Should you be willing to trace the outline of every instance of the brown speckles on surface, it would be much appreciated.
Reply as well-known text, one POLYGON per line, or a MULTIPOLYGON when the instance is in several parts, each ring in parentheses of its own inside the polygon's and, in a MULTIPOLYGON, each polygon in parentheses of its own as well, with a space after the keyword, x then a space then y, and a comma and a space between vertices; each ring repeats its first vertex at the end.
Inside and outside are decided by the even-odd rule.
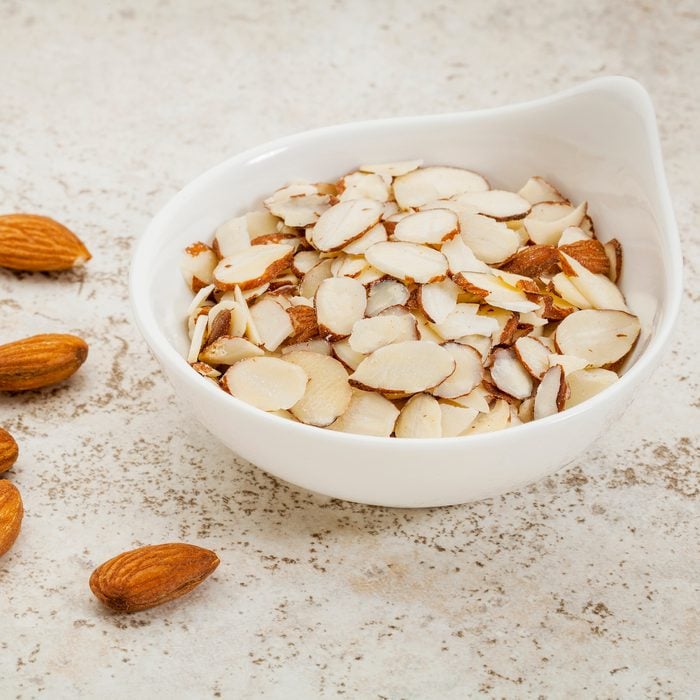
POLYGON ((696 145, 700 139, 697 105, 700 19, 692 3, 540 3, 537 13, 509 2, 386 5, 378 21, 376 3, 296 4, 211 4, 204 10, 192 3, 64 3, 0 3, 0 61, 5 99, 0 110, 0 207, 52 215, 77 232, 95 256, 84 270, 60 274, 0 273, 0 337, 7 340, 42 332, 78 333, 91 344, 89 360, 67 385, 30 395, 0 396, 0 421, 21 443, 21 457, 10 476, 23 491, 26 513, 22 533, 11 553, 0 560, 0 698, 98 697, 111 695, 244 698, 277 697, 459 698, 470 697, 689 697, 699 687, 698 542, 698 293, 700 282, 696 145), (234 152, 292 131, 346 120, 491 106, 541 95, 608 72, 640 77, 655 99, 670 184, 684 241, 687 293, 677 338, 665 364, 640 392, 619 425, 566 471, 520 491, 468 506, 414 511, 373 508, 331 500, 280 483, 225 451, 180 405, 129 319, 127 277, 133 242, 160 206, 191 178, 234 152), (89 572, 108 557, 140 545, 182 539, 216 550, 222 562, 212 579, 185 599, 127 618, 101 610, 88 591, 89 572))

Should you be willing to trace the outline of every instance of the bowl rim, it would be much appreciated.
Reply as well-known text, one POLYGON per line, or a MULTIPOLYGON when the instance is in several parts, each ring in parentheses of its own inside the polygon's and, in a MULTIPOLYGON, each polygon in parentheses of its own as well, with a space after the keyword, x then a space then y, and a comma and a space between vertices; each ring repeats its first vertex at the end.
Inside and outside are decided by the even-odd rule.
POLYGON ((683 286, 683 268, 680 240, 665 172, 655 113, 651 97, 640 82, 625 76, 606 76, 584 82, 575 86, 540 98, 483 109, 435 114, 394 117, 342 123, 294 133, 253 147, 229 157, 200 174, 171 197, 152 219, 136 240, 129 272, 129 296, 133 317, 140 332, 154 356, 196 391, 200 391, 215 401, 225 397, 227 405, 268 423, 270 428, 286 426, 291 431, 297 430, 311 438, 325 435, 327 439, 336 441, 338 445, 369 442, 378 445, 394 445, 393 449, 430 449, 457 441, 464 445, 482 445, 508 436, 517 437, 526 431, 547 430, 562 422, 572 420, 596 410, 615 393, 631 387, 648 372, 652 371, 669 343, 679 315, 683 286), (649 340, 648 345, 630 368, 612 385, 578 405, 542 419, 510 427, 506 430, 445 438, 414 438, 407 440, 342 432, 291 421, 256 408, 224 392, 191 369, 160 329, 149 302, 143 303, 147 268, 143 260, 149 243, 163 236, 164 226, 172 210, 207 189, 209 182, 238 163, 254 163, 293 143, 317 136, 350 129, 358 131, 389 123, 401 126, 417 121, 432 120, 438 122, 469 119, 546 107, 567 99, 597 90, 628 93, 636 99, 638 111, 643 120, 645 135, 658 189, 661 214, 660 227, 664 243, 668 249, 671 273, 663 278, 666 297, 661 321, 649 340))

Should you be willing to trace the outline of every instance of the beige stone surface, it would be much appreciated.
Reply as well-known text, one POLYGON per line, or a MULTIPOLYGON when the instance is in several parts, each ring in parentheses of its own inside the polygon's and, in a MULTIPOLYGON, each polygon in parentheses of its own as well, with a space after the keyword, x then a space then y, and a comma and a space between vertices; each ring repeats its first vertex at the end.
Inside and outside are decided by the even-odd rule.
POLYGON ((698 595, 698 420, 699 272, 698 235, 700 18, 696 2, 426 2, 89 2, 0 1, 0 210, 49 213, 79 232, 95 255, 85 271, 60 275, 0 273, 0 338, 8 340, 38 332, 75 331, 91 343, 90 359, 71 383, 42 393, 0 397, 0 421, 21 443, 21 458, 8 476, 22 489, 26 508, 24 528, 13 550, 0 561, 0 698, 303 698, 628 697, 696 697, 700 686, 698 595), (672 352, 618 424, 570 469, 520 492, 461 507, 412 511, 365 507, 327 499, 278 482, 222 448, 179 404, 130 320, 126 278, 134 239, 177 188, 232 153, 284 134, 341 121, 492 106, 543 95, 595 76, 618 73, 639 78, 656 103, 670 184, 684 243, 688 292, 672 352), (189 597, 152 611, 126 617, 105 612, 89 594, 87 580, 94 566, 128 547, 181 539, 215 549, 223 562, 212 578, 189 597))

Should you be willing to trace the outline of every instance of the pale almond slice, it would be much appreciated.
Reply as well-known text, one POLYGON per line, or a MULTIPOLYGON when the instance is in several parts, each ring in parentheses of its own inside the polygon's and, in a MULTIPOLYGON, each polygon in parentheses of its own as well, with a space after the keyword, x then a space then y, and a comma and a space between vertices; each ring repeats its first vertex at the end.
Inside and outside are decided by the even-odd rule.
POLYGON ((303 227, 316 222, 322 213, 329 208, 330 198, 328 194, 321 194, 315 185, 305 184, 297 184, 280 189, 263 202, 271 213, 282 219, 288 227, 303 227))
POLYGON ((330 425, 329 429, 343 432, 381 437, 391 437, 399 412, 392 402, 377 392, 367 392, 353 387, 351 400, 345 412, 330 425))
POLYGON ((466 435, 493 432, 506 428, 510 420, 510 407, 508 402, 502 399, 497 399, 491 407, 490 413, 480 413, 465 432, 466 435))
POLYGON ((311 230, 311 241, 315 248, 322 251, 338 251, 360 237, 376 224, 378 223, 383 212, 383 207, 381 203, 371 199, 363 198, 345 202, 340 202, 331 207, 324 212, 311 230))
MULTIPOLYGON (((221 372, 220 372, 206 363, 200 361, 191 364, 192 368, 200 375, 209 379, 216 380, 221 376, 221 372)), ((218 382, 214 381, 217 385, 218 387, 218 382)))
POLYGON ((555 353, 557 350, 553 337, 543 335, 536 338, 550 353, 555 353))
POLYGON ((364 354, 354 351, 350 345, 349 338, 345 338, 332 344, 332 354, 348 369, 352 372, 356 370, 359 365, 366 357, 364 354))
POLYGON ((474 349, 481 355, 482 363, 486 361, 491 352, 493 344, 493 334, 482 335, 474 334, 469 334, 455 338, 455 342, 472 347, 474 349))
POLYGON ((320 262, 320 253, 315 250, 305 250, 295 253, 292 263, 292 271, 300 277, 306 274, 315 266, 320 262))
POLYGON ((441 435, 443 438, 460 436, 471 426, 479 414, 477 410, 473 408, 467 408, 442 401, 439 404, 441 412, 441 435))
POLYGON ((466 395, 452 398, 451 401, 463 407, 476 409, 480 413, 489 413, 490 410, 488 400, 489 395, 485 388, 481 385, 479 385, 466 395))
POLYGON ((352 350, 363 355, 367 355, 384 346, 399 342, 418 339, 418 333, 415 318, 409 313, 402 315, 378 315, 373 317, 361 319, 356 322, 349 337, 349 344, 352 350))
POLYGON ((410 283, 428 283, 438 281, 445 278, 448 269, 446 257, 441 253, 427 246, 412 243, 388 241, 374 244, 366 252, 367 261, 375 268, 399 280, 410 283))
POLYGON ((350 201, 360 199, 370 199, 385 203, 390 197, 390 189, 391 177, 386 178, 379 174, 375 173, 354 172, 343 177, 338 184, 338 201, 350 201))
POLYGON ((534 176, 529 179, 521 189, 518 194, 533 205, 542 202, 561 202, 568 203, 568 201, 557 189, 543 178, 539 176, 534 176))
POLYGON ((520 324, 525 324, 532 325, 535 330, 540 329, 543 327, 547 326, 548 322, 546 318, 545 320, 540 314, 540 310, 533 312, 519 313, 520 324))
POLYGON ((540 340, 527 336, 517 339, 513 346, 514 351, 525 369, 536 379, 541 379, 544 374, 549 368, 549 359, 550 353, 548 349, 540 340))
POLYGON ((331 269, 333 260, 329 258, 322 260, 304 275, 299 287, 299 294, 305 298, 313 299, 320 285, 323 281, 332 277, 332 273, 331 269))
POLYGON ((291 306, 303 306, 314 307, 314 303, 312 299, 298 295, 290 296, 289 299, 291 306))
POLYGON ((570 280, 564 273, 559 273, 553 276, 551 281, 558 295, 567 302, 580 309, 588 309, 592 308, 591 303, 578 290, 570 280))
POLYGON ((240 216, 229 220, 217 228, 214 237, 214 248, 220 258, 225 258, 245 250, 251 246, 251 240, 248 228, 246 216, 240 216))
POLYGON ((316 293, 315 304, 320 334, 327 339, 333 341, 349 336, 355 323, 364 317, 367 303, 367 297, 365 288, 361 283, 354 279, 346 277, 333 277, 322 281, 316 293))
POLYGON ((505 224, 483 215, 477 214, 465 214, 460 217, 461 238, 479 260, 489 264, 500 263, 514 255, 520 246, 520 239, 517 233, 512 230, 505 224))
POLYGON ((495 319, 476 314, 479 308, 477 304, 458 303, 455 308, 441 323, 433 325, 434 330, 445 340, 454 340, 469 335, 481 335, 490 336, 498 330, 498 323, 495 319))
POLYGON ((514 350, 507 348, 497 348, 493 354, 493 362, 490 369, 493 382, 499 390, 513 397, 521 400, 531 396, 533 389, 533 380, 529 372, 520 361, 514 350))
POLYGON ((344 247, 343 251, 352 255, 364 255, 367 249, 376 243, 387 241, 388 237, 384 224, 380 222, 371 227, 367 232, 344 247))
POLYGON ((187 320, 187 326, 188 336, 191 340, 193 336, 197 319, 201 316, 208 316, 211 310, 214 306, 213 302, 207 301, 195 309, 189 316, 187 320))
MULTIPOLYGON (((438 199, 426 203, 418 207, 418 211, 423 212, 438 209, 446 209, 453 212, 459 217, 465 214, 477 214, 478 212, 475 207, 461 202, 454 199, 438 199)), ((410 215, 411 211, 410 209, 408 212, 403 212, 407 215, 410 215)))
POLYGON ((260 236, 271 234, 277 231, 277 226, 280 220, 268 211, 259 210, 261 211, 251 211, 246 214, 246 221, 248 233, 251 240, 260 236))
POLYGON ((215 285, 212 284, 201 288, 196 294, 192 300, 187 310, 186 315, 189 316, 204 304, 204 303, 215 289, 215 285))
POLYGON ((403 218, 396 224, 392 236, 394 240, 414 243, 433 244, 439 244, 457 235, 460 229, 458 215, 447 209, 433 209, 415 213, 403 218))
POLYGON ((568 279, 593 307, 594 309, 628 311, 624 298, 618 287, 605 275, 591 272, 575 259, 560 250, 562 268, 568 279))
POLYGON ((483 299, 490 305, 516 312, 526 312, 538 309, 539 305, 528 300, 526 295, 522 291, 508 285, 499 277, 493 274, 473 272, 461 272, 453 277, 454 281, 465 290, 483 299))
POLYGON ((263 350, 249 341, 241 337, 225 336, 220 336, 206 347, 199 355, 200 360, 212 365, 232 365, 241 360, 252 357, 261 356, 265 354, 263 350))
POLYGON ((293 422, 300 422, 287 410, 284 409, 276 411, 268 411, 268 413, 293 422))
POLYGON ((465 243, 462 237, 459 236, 449 240, 441 246, 441 251, 448 261, 449 274, 454 275, 460 272, 488 272, 489 268, 485 263, 477 258, 474 253, 465 243))
POLYGON ((309 378, 304 394, 289 410, 299 420, 304 423, 321 427, 325 427, 329 425, 345 412, 352 398, 352 394, 347 372, 341 363, 332 357, 311 352, 301 352, 286 353, 285 360, 301 367, 309 378))
POLYGON ((570 391, 570 395, 565 404, 565 408, 570 408, 577 405, 599 393, 617 381, 618 375, 614 372, 606 369, 598 368, 592 368, 590 369, 583 369, 573 372, 567 376, 567 381, 570 391))
POLYGON ((242 290, 242 293, 246 301, 250 302, 256 299, 264 294, 270 287, 270 283, 266 283, 256 287, 248 289, 242 290))
MULTIPOLYGON (((257 345, 261 345, 262 341, 251 315, 247 302, 240 288, 236 286, 233 291, 235 300, 238 305, 237 311, 245 321, 245 334, 251 342, 257 345)), ((240 319, 239 324, 244 323, 240 319)))
POLYGON ((609 261, 609 269, 608 276, 614 283, 618 283, 622 268, 622 249, 621 245, 617 239, 611 239, 610 241, 604 244, 604 250, 609 261))
POLYGON ((260 337, 263 345, 266 350, 273 352, 295 331, 288 312, 273 298, 269 296, 264 296, 248 309, 260 337))
POLYGON ((453 342, 447 342, 442 347, 448 351, 455 361, 456 365, 455 371, 446 379, 430 391, 436 397, 451 399, 469 394, 474 389, 481 383, 483 376, 482 360, 478 351, 471 347, 453 342))
POLYGON ((518 409, 518 416, 521 422, 524 423, 531 422, 534 418, 534 403, 535 399, 534 396, 522 401, 518 409))
POLYGON ((568 393, 568 388, 562 367, 558 365, 553 365, 545 374, 536 391, 534 403, 534 419, 537 420, 553 415, 563 410, 568 393))
POLYGON ((439 402, 434 397, 424 393, 418 393, 411 397, 404 405, 395 424, 395 434, 397 438, 442 438, 442 412, 439 402))
POLYGON ((368 265, 355 279, 366 287, 370 287, 377 282, 386 279, 387 275, 383 272, 372 266, 368 265))
POLYGON ((290 353, 300 351, 305 351, 328 356, 332 354, 331 344, 326 340, 319 338, 315 338, 307 341, 287 345, 281 348, 281 354, 284 356, 290 353))
POLYGON ((432 166, 413 171, 397 177, 394 181, 393 186, 395 199, 401 208, 417 207, 436 199, 447 199, 468 192, 477 192, 489 189, 489 183, 478 173, 459 168, 444 166, 432 166))
POLYGON ((449 352, 442 347, 430 341, 413 340, 401 342, 385 346, 377 350, 362 361, 350 378, 351 384, 360 388, 398 395, 408 395, 429 390, 441 383, 454 372, 456 364, 449 352))
POLYGON ((377 315, 386 309, 396 305, 404 305, 409 301, 410 292, 404 284, 396 280, 390 279, 377 282, 370 287, 368 294, 368 298, 366 310, 365 314, 369 317, 377 315))
POLYGON ((180 269, 184 279, 187 284, 194 293, 198 291, 214 282, 214 271, 219 261, 215 253, 210 247, 203 243, 199 242, 187 247, 180 261, 180 269))
POLYGON ((473 207, 481 214, 497 221, 507 221, 523 219, 531 210, 531 204, 525 199, 516 193, 503 190, 490 190, 479 192, 471 192, 458 196, 457 201, 473 207))
POLYGON ((291 262, 294 248, 285 244, 255 245, 232 256, 222 259, 216 267, 213 273, 213 279, 218 288, 222 290, 229 290, 237 286, 244 290, 253 289, 270 281, 286 270, 291 262))
POLYGON ((428 320, 422 312, 418 309, 412 313, 416 320, 416 324, 420 340, 430 341, 441 345, 445 339, 440 336, 431 326, 428 320))
POLYGON ((393 200, 391 200, 385 203, 384 202, 384 207, 382 216, 382 220, 385 220, 399 212, 399 208, 397 203, 393 200))
POLYGON ((556 331, 555 338, 556 346, 560 353, 579 357, 587 361, 588 365, 598 367, 614 363, 627 355, 633 346, 640 332, 639 318, 623 311, 607 310, 582 310, 571 314, 561 321, 556 331))
POLYGON ((197 361, 202 347, 204 343, 208 319, 207 315, 200 315, 196 319, 187 358, 188 363, 193 363, 197 361))
POLYGON ((417 296, 417 303, 426 316, 431 322, 439 324, 444 322, 447 318, 455 309, 457 305, 457 301, 461 288, 450 279, 442 280, 444 281, 421 285, 418 289, 417 296))
POLYGON ((222 379, 222 385, 231 395, 262 410, 271 411, 290 409, 303 397, 307 386, 308 377, 303 368, 297 365, 275 357, 253 357, 238 361, 227 370, 222 379))
POLYGON ((563 232, 557 244, 560 247, 582 241, 588 241, 592 240, 591 237, 588 233, 578 226, 568 226, 563 232))
POLYGON ((548 245, 556 245, 565 229, 571 226, 580 226, 587 211, 587 202, 583 201, 578 207, 574 208, 568 205, 547 202, 536 205, 524 220, 524 225, 533 243, 548 245), (558 216, 555 220, 549 217, 558 216))
POLYGON ((410 160, 376 164, 363 165, 358 169, 364 172, 375 173, 391 177, 397 177, 412 172, 423 165, 423 160, 416 160, 410 160))
POLYGON ((349 277, 354 278, 358 277, 367 266, 367 260, 362 256, 341 254, 333 260, 331 267, 331 272, 334 277, 349 277))

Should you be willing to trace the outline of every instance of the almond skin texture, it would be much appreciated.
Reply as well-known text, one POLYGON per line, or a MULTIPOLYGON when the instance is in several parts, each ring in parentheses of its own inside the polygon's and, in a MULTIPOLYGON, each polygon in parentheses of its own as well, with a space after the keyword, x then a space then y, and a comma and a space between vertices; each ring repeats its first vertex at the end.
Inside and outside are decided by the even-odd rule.
POLYGON ((546 245, 531 245, 521 250, 504 263, 501 267, 505 271, 529 277, 537 277, 541 275, 551 275, 556 273, 559 269, 558 265, 559 261, 557 250, 554 246, 546 245))
POLYGON ((574 258, 585 267, 592 272, 598 274, 608 274, 610 270, 610 263, 604 249, 603 245, 597 239, 591 239, 587 240, 583 240, 561 246, 560 250, 574 258))
POLYGON ((23 516, 23 506, 21 497, 19 491, 11 482, 4 480, 0 480, 0 557, 8 552, 14 543, 19 533, 23 516))
POLYGON ((31 214, 11 214, 0 216, 0 267, 24 271, 62 271, 81 265, 90 259, 91 255, 80 239, 66 227, 50 218, 31 214))
POLYGON ((10 469, 14 464, 18 457, 18 446, 12 435, 2 428, 0 428, 0 474, 10 469))
POLYGON ((87 358, 89 346, 79 337, 66 334, 42 334, 0 346, 0 391, 22 391, 38 389, 63 381, 75 373, 87 358))
POLYGON ((131 613, 151 608, 175 599, 185 594, 203 582, 219 566, 219 559, 214 552, 187 543, 170 543, 146 546, 123 553, 99 566, 91 575, 89 585, 94 595, 106 606, 115 611, 131 613))

